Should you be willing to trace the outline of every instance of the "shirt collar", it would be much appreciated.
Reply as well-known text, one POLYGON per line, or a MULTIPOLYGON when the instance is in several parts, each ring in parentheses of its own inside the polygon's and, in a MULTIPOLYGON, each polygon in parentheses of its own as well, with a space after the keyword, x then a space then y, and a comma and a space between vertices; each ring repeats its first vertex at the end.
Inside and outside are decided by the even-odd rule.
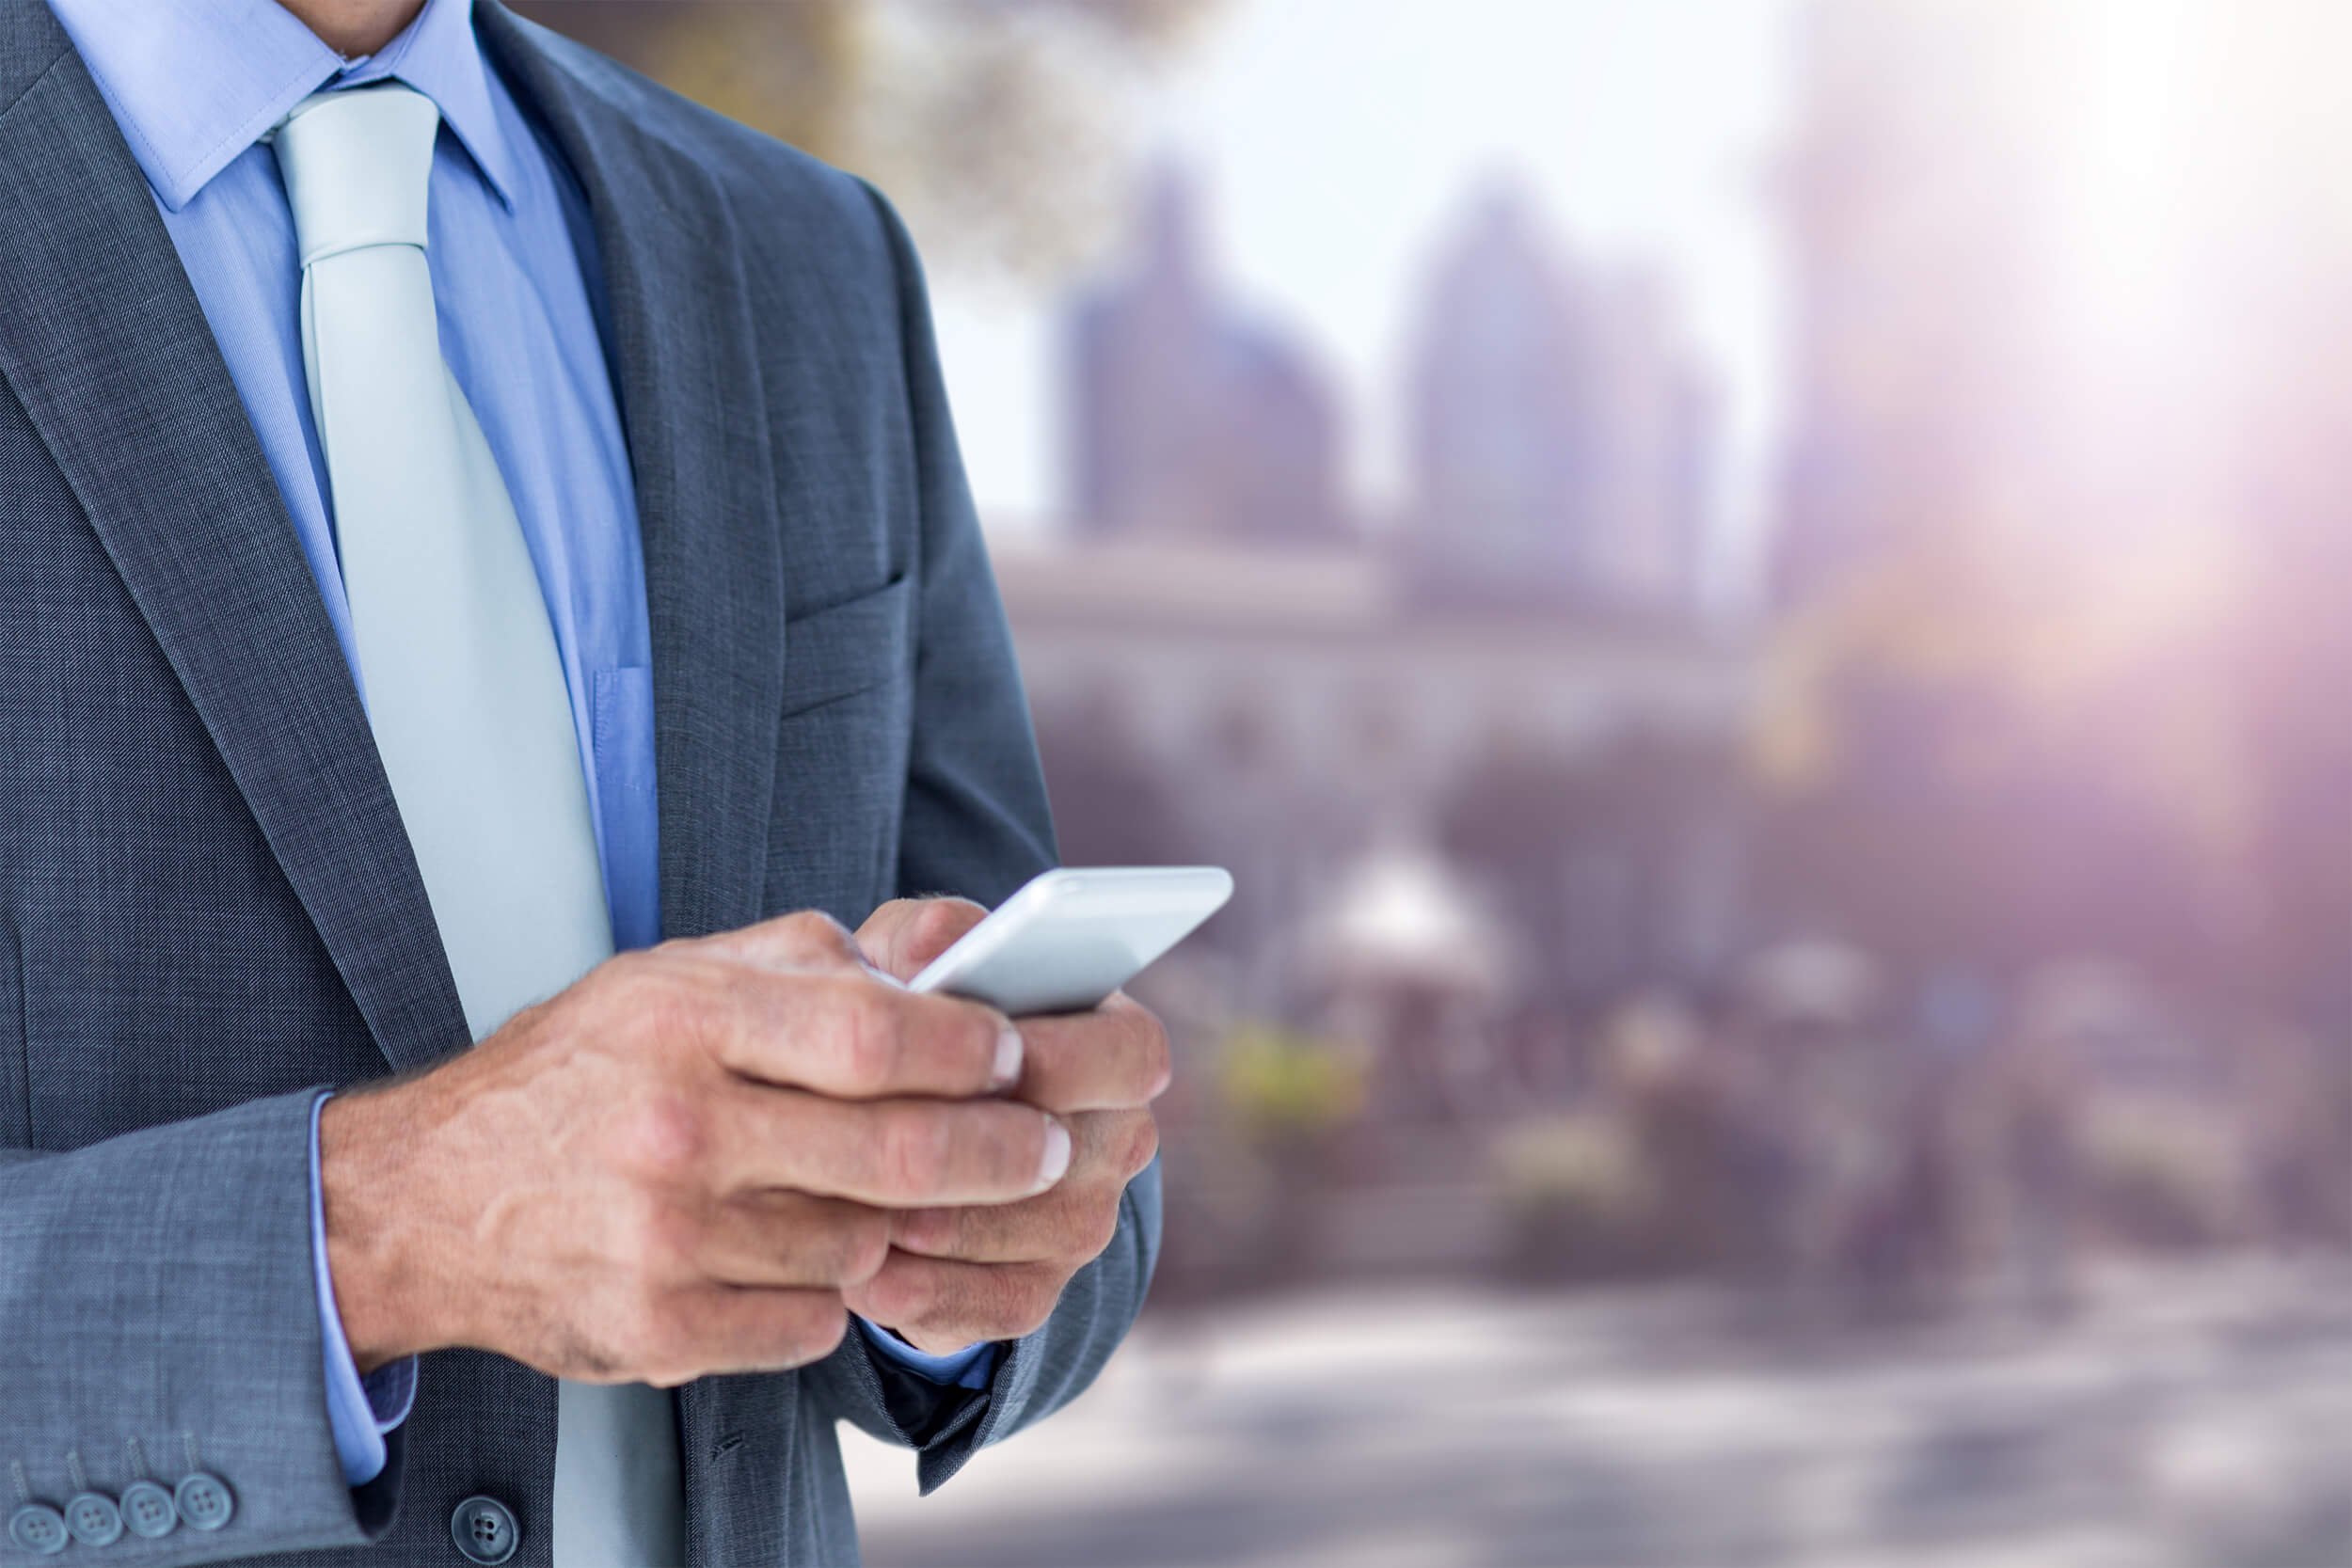
POLYGON ((513 205, 513 158, 493 109, 485 64, 473 33, 470 0, 428 0, 420 15, 382 51, 355 60, 343 59, 275 0, 49 0, 113 112, 158 199, 175 213, 312 90, 396 78, 429 97, 502 202, 513 205))

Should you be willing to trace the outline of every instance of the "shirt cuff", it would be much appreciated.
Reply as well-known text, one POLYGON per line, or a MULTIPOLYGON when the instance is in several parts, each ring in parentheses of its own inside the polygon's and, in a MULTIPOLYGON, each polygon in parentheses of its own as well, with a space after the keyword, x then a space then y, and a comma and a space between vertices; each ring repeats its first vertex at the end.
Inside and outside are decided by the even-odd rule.
POLYGON ((864 1318, 854 1318, 870 1345, 889 1358, 928 1380, 946 1386, 981 1389, 988 1386, 995 1367, 997 1343, 984 1340, 950 1354, 934 1355, 922 1352, 864 1318))
POLYGON ((388 1364, 361 1379, 342 1330, 330 1274, 325 1230, 318 1126, 321 1110, 333 1091, 321 1092, 312 1107, 310 1139, 310 1221, 315 1281, 322 1334, 327 1408, 337 1455, 347 1485, 357 1487, 374 1480, 385 1467, 388 1456, 384 1436, 406 1419, 416 1396, 417 1362, 413 1355, 388 1364))

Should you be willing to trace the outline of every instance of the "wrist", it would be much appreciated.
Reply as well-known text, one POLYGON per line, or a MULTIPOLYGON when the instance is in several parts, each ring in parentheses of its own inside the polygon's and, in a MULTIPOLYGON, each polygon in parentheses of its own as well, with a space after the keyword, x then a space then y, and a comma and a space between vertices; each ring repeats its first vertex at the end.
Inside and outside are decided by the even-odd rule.
POLYGON ((464 1342, 452 1318, 456 1293, 439 1287, 433 1266, 436 1196, 424 1176, 434 1168, 422 1150, 415 1096, 419 1083, 389 1089, 336 1096, 322 1108, 319 1124, 320 1167, 326 1242, 337 1313, 355 1364, 362 1377, 401 1357, 464 1342))

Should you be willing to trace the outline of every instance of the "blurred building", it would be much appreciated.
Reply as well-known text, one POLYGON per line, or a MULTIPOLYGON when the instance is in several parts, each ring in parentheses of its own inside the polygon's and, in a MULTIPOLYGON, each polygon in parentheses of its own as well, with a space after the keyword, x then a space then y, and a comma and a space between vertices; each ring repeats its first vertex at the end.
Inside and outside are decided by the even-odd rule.
MULTIPOLYGON (((2050 406, 2048 218, 2058 163, 2029 119, 2055 86, 2046 69, 2034 80, 2041 18, 2026 10, 1926 0, 1820 0, 1800 12, 1797 33, 1799 108, 1783 186, 1790 264, 1790 434, 1775 553, 1777 596, 1793 604, 1833 587, 1925 535, 1987 526, 2017 492, 2040 485, 2053 461, 2072 455, 2050 406)), ((2034 517, 2047 545, 2058 520, 2043 513, 2034 517)))
MULTIPOLYGON (((1404 554, 1410 603, 1686 618, 1695 611, 1716 470, 1720 421, 1713 386, 1682 351, 1668 290, 1654 273, 1581 268, 1549 237, 1525 197, 1504 182, 1483 196, 1444 246, 1418 312, 1406 389, 1411 492, 1400 535, 1382 544, 1404 554)), ((1339 489, 1339 404, 1309 355, 1277 330, 1242 313, 1223 296, 1204 254, 1196 190, 1181 169, 1162 165, 1145 182, 1132 253, 1120 271, 1079 295, 1068 316, 1073 526, 1082 534, 1274 541, 1365 537, 1339 489)))
POLYGON ((1482 196, 1440 253, 1415 327, 1408 395, 1412 486, 1407 543, 1421 596, 1439 602, 1584 607, 1689 614, 1695 604, 1718 433, 1712 389, 1681 352, 1663 284, 1645 271, 1615 276, 1579 267, 1546 234, 1523 192, 1502 182, 1482 196))
POLYGON ((1072 309, 1068 329, 1074 518, 1081 531, 1104 534, 1218 535, 1262 539, 1329 537, 1345 528, 1336 485, 1339 424, 1334 400, 1303 351, 1271 327, 1238 311, 1220 293, 1203 258, 1192 185, 1180 170, 1164 165, 1146 182, 1132 258, 1120 273, 1084 294, 1072 309))
MULTIPOLYGON (((1523 203, 1499 191, 1450 242, 1421 315, 1409 390, 1414 493, 1397 528, 1361 528, 1337 489, 1335 403, 1304 354, 1225 303, 1203 254, 1192 188, 1167 166, 1148 180, 1133 257, 1069 312, 1072 515, 1066 542, 996 552, 995 564, 1039 730, 1063 856, 1073 863, 1212 861, 1237 868, 1235 900, 1186 951, 1226 1020, 1336 1053, 1363 1088, 1353 1210, 1321 1243, 1276 1227, 1271 1253, 1335 1267, 1468 1257, 1493 1243, 1483 1131, 1496 1120, 1578 1092, 1574 1020, 1637 988, 1704 988, 1739 947, 1744 864, 1736 757, 1752 678, 1748 652, 1692 612, 1715 433, 1706 385, 1680 354, 1664 292, 1641 274, 1609 277, 1568 266, 1523 203)), ((1215 1136, 1173 1113, 1172 1141, 1215 1136)))
POLYGON ((1486 912, 1474 929, 1499 928, 1511 948, 1469 960, 1494 972, 1483 991, 1500 1013, 1599 996, 1623 984, 1702 977, 1732 942, 1740 869, 1731 752, 1747 705, 1750 672, 1740 648, 1687 629, 1575 619, 1415 612, 1410 569, 1394 555, 1359 546, 1278 550, 1235 543, 1130 540, 996 553, 996 567, 1043 748, 1063 851, 1073 862, 1214 860, 1244 870, 1233 904, 1208 935, 1241 966, 1236 999, 1249 1010, 1305 1022, 1322 992, 1313 961, 1320 916, 1340 888, 1387 862, 1382 846, 1412 845, 1446 863, 1423 883, 1472 887, 1486 912))

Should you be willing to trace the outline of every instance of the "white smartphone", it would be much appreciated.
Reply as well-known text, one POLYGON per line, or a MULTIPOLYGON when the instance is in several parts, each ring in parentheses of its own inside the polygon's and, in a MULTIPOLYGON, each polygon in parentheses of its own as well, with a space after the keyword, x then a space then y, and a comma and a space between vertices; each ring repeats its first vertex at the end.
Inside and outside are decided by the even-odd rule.
POLYGON ((1011 1016, 1082 1010, 1096 1006, 1184 938, 1229 899, 1233 886, 1230 873, 1216 866, 1061 868, 1046 871, 1025 885, 932 961, 909 984, 914 991, 937 990, 982 1001, 1011 1016))

